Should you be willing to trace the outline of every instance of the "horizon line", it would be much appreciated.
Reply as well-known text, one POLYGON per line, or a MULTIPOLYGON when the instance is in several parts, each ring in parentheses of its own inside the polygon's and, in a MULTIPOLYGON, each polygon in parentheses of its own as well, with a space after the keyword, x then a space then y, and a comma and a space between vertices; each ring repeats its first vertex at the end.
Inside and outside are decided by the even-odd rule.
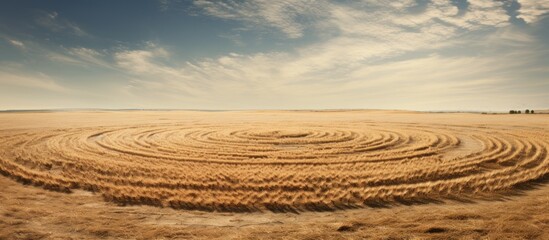
MULTIPOLYGON (((507 113, 507 111, 489 110, 424 110, 402 109, 354 108, 304 108, 286 109, 282 108, 264 109, 257 108, 239 109, 203 109, 181 108, 45 108, 41 109, 0 109, 0 112, 6 113, 11 112, 67 112, 90 111, 197 111, 208 112, 253 111, 408 111, 415 112, 438 113, 507 113)), ((549 109, 531 109, 535 111, 544 111, 549 109)), ((508 109, 512 111, 516 109, 508 109)))

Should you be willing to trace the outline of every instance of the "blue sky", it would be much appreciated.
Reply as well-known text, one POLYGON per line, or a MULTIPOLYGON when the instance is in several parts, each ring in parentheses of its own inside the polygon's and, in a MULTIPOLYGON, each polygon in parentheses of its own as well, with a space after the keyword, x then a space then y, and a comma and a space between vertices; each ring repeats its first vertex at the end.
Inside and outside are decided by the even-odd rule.
POLYGON ((113 108, 228 109, 334 109, 346 108, 387 109, 505 111, 509 109, 549 109, 549 1, 411 0, 400 1, 372 0, 355 1, 345 0, 216 1, 210 0, 100 1, 38 1, 2 1, 0 9, 0 109, 113 108))

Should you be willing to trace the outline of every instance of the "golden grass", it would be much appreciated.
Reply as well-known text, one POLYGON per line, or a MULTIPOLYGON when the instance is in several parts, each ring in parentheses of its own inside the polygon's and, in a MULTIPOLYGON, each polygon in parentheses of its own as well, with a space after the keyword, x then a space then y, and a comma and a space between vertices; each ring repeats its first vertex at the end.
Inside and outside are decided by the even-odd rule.
MULTIPOLYGON (((0 132, 0 173, 22 182, 57 191, 70 192, 76 188, 101 193, 105 200, 123 204, 142 204, 183 209, 236 212, 269 210, 274 211, 315 211, 354 208, 372 205, 421 202, 438 198, 467 198, 484 197, 544 177, 549 171, 549 135, 545 125, 528 126, 508 124, 465 124, 449 119, 439 122, 430 120, 420 114, 402 113, 412 116, 419 115, 420 121, 404 121, 405 117, 386 120, 382 115, 368 119, 368 112, 348 113, 335 113, 323 119, 329 113, 242 113, 243 118, 235 117, 238 113, 172 113, 164 116, 179 118, 131 121, 127 115, 127 121, 105 121, 111 124, 80 124, 64 126, 49 124, 17 129, 18 123, 14 122, 0 132), (280 119, 284 114, 293 116, 280 119), (190 119, 177 119, 188 115, 190 119)), ((484 116, 493 119, 499 116, 484 116)))

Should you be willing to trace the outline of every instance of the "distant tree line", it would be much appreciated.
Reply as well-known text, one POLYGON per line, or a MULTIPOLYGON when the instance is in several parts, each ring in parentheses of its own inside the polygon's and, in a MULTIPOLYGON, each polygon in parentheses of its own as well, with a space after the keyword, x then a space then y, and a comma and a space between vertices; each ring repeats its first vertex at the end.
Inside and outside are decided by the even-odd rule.
MULTIPOLYGON (((521 111, 519 110, 511 110, 510 109, 509 114, 521 114, 521 111)), ((525 114, 533 114, 535 113, 534 110, 532 110, 526 109, 525 112, 525 114)))

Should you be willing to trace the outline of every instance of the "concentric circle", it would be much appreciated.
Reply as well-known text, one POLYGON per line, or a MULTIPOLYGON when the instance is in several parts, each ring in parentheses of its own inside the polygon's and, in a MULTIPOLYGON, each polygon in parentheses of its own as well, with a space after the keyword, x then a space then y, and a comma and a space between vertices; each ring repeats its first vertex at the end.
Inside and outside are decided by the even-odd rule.
POLYGON ((83 128, 41 129, 19 133, 11 132, 3 133, 0 143, 2 154, 0 161, 0 172, 21 181, 60 191, 69 191, 78 188, 102 193, 106 200, 124 204, 143 204, 212 211, 250 211, 261 210, 286 211, 342 209, 374 204, 454 196, 479 196, 487 193, 508 189, 518 184, 541 178, 549 172, 549 159, 547 153, 549 137, 543 133, 521 129, 392 123, 370 122, 345 122, 329 123, 309 122, 273 123, 256 122, 237 124, 170 124, 83 128))

